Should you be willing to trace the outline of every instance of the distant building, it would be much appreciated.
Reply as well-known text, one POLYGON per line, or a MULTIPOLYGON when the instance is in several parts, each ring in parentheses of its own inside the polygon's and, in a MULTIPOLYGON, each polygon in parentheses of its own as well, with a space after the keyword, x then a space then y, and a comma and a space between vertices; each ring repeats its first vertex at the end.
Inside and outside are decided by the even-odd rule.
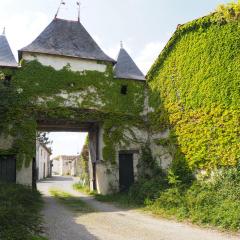
POLYGON ((52 169, 51 171, 52 165, 50 158, 51 154, 52 154, 50 149, 44 144, 37 141, 36 146, 36 164, 37 180, 45 179, 46 177, 50 177, 51 175, 52 169))
POLYGON ((78 171, 77 169, 79 157, 79 155, 68 156, 66 155, 62 155, 55 157, 52 161, 52 170, 53 174, 58 175, 65 176, 69 175, 74 176, 76 176, 78 171))

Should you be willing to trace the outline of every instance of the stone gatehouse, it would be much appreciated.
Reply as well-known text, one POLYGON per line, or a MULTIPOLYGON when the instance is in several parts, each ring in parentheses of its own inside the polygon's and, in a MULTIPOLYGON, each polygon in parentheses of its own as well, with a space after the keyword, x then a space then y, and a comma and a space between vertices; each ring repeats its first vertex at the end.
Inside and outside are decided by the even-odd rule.
MULTIPOLYGON (((6 171, 8 175, 14 175, 11 180, 21 184, 31 185, 33 181, 35 144, 34 137, 37 131, 74 131, 79 132, 83 131, 89 133, 91 162, 90 167, 91 188, 103 194, 127 188, 137 179, 142 150, 147 145, 151 150, 153 155, 163 167, 167 168, 171 161, 171 157, 165 148, 157 143, 157 140, 166 138, 169 132, 160 132, 152 130, 149 121, 149 115, 153 110, 148 107, 148 90, 145 77, 125 49, 121 47, 116 61, 105 54, 79 21, 72 21, 55 18, 31 44, 19 50, 19 64, 15 61, 5 35, 0 35, 0 44, 1 88, 9 100, 2 108, 4 113, 1 117, 0 140, 0 161, 6 165, 6 171), (13 165, 7 167, 6 156, 13 165)), ((3 173, 0 178, 4 179, 3 173)))

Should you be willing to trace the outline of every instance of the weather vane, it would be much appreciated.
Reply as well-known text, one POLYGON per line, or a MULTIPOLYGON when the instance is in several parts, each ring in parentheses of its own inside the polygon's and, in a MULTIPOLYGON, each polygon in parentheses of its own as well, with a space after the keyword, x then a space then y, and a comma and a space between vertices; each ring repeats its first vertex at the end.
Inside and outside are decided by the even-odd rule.
POLYGON ((80 22, 80 16, 81 6, 81 2, 79 1, 77 1, 78 11, 78 22, 80 22))
POLYGON ((56 19, 60 10, 61 6, 67 4, 63 1, 65 0, 61 0, 60 4, 56 13, 55 17, 56 19))

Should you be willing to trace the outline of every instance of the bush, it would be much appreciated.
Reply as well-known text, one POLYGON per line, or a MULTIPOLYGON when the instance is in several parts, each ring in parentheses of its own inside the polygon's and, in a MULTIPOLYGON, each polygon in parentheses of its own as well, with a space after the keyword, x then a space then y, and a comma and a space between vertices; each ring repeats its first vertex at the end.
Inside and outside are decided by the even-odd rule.
POLYGON ((150 202, 158 198, 161 191, 162 191, 167 188, 168 184, 167 180, 166 175, 163 171, 158 165, 152 154, 151 150, 147 145, 141 148, 141 157, 138 166, 138 180, 130 189, 128 196, 129 199, 137 204, 143 204, 146 202, 150 202))
POLYGON ((145 201, 153 201, 157 199, 162 191, 167 188, 168 184, 166 178, 166 177, 159 169, 159 175, 155 176, 150 179, 142 178, 130 188, 129 194, 129 198, 131 199, 138 204, 144 204, 145 201))
POLYGON ((174 215, 175 216, 179 219, 185 218, 188 216, 188 212, 186 206, 186 201, 185 196, 183 190, 180 189, 176 187, 175 187, 167 189, 163 192, 162 193, 158 199, 150 207, 154 212, 159 213, 165 216, 170 216, 174 215))
POLYGON ((153 212, 162 214, 163 215, 174 216, 178 218, 188 219, 192 221, 192 222, 209 225, 216 226, 223 229, 238 230, 240 229, 240 174, 239 170, 235 168, 236 169, 228 169, 219 173, 215 173, 214 177, 204 181, 196 181, 187 189, 185 185, 170 188, 161 193, 159 197, 150 207, 153 212))
POLYGON ((38 192, 25 187, 20 185, 8 184, 0 184, 0 239, 9 240, 30 240, 34 239, 38 239, 37 236, 42 232, 41 223, 41 218, 39 213, 42 206, 41 196, 38 192))

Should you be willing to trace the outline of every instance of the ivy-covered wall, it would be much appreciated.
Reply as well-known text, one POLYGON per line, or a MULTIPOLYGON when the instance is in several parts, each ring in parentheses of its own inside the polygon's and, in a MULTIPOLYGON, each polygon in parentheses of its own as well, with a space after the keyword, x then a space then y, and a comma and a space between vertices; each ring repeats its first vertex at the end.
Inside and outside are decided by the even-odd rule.
MULTIPOLYGON (((216 12, 210 15, 178 27, 175 33, 151 69, 148 74, 148 83, 150 91, 150 105, 155 111, 149 114, 152 126, 155 131, 162 130, 169 127, 175 143, 175 147, 185 158, 192 169, 211 169, 224 166, 234 166, 240 159, 240 40, 240 3, 233 3, 225 6, 220 6, 216 12)), ((170 147, 172 142, 171 138, 165 143, 170 147)))
POLYGON ((11 149, 6 150, 0 149, 0 154, 13 153, 18 155, 18 168, 21 168, 24 158, 27 166, 35 154, 35 137, 38 119, 64 120, 73 121, 78 124, 90 121, 97 121, 104 129, 104 140, 105 146, 103 151, 104 160, 114 162, 115 158, 114 148, 120 142, 124 140, 122 128, 126 129, 141 125, 143 121, 141 115, 144 108, 144 101, 145 83, 131 80, 115 79, 113 75, 113 66, 108 64, 106 72, 103 73, 95 71, 73 72, 68 64, 61 70, 57 71, 51 67, 44 66, 35 60, 30 62, 22 62, 22 67, 11 73, 7 73, 5 69, 1 69, 1 73, 2 79, 0 83, 1 93, 0 97, 1 109, 0 134, 11 135, 15 140, 11 149), (11 83, 7 83, 4 79, 8 74, 12 75, 11 83), (127 86, 127 94, 121 94, 121 88, 123 85, 127 86))

